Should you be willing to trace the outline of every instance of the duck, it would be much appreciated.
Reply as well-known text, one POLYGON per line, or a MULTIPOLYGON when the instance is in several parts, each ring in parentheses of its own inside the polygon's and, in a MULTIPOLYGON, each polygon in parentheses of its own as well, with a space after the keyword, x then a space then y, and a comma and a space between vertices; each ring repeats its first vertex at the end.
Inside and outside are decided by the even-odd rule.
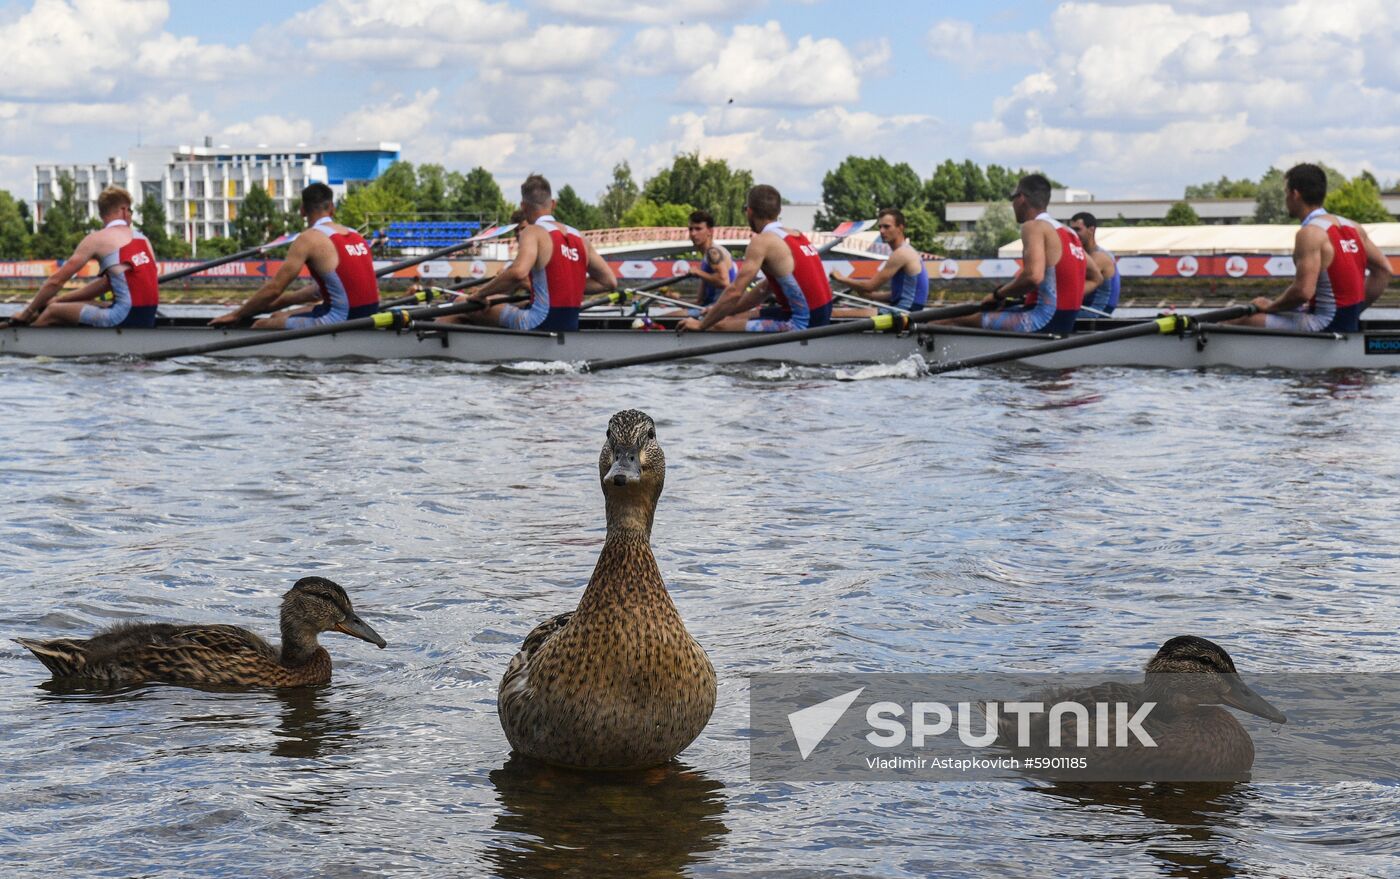
POLYGON ((1096 703, 1125 703, 1128 707, 1124 719, 1135 717, 1144 703, 1155 703, 1140 724, 1155 745, 1148 748, 1129 729, 1122 730, 1128 746, 1117 746, 1120 720, 1112 710, 1109 715, 1109 746, 1099 746, 1093 737, 1089 748, 1076 747, 1077 725, 1069 716, 1058 721, 1063 731, 1062 746, 1049 746, 1049 712, 1031 715, 1026 739, 1019 737, 1018 717, 1004 714, 997 720, 999 744, 1019 755, 1082 757, 1088 761, 1082 769, 1048 773, 1087 780, 1126 781, 1219 781, 1247 779, 1256 757, 1252 737, 1226 706, 1284 725, 1287 716, 1243 682, 1230 655, 1220 645, 1199 636, 1181 635, 1165 641, 1146 665, 1142 683, 1106 682, 1084 688, 1049 690, 1030 699, 1048 706, 1067 701, 1087 706, 1090 730, 1096 732, 1096 703))
POLYGON ((664 484, 665 460, 652 417, 638 410, 624 410, 610 418, 598 465, 605 502, 606 536, 590 580, 575 610, 554 616, 532 630, 509 663, 498 689, 498 716, 513 752, 541 762, 576 770, 631 770, 652 768, 670 762, 702 733, 716 703, 716 675, 706 652, 687 629, 663 581, 649 542, 656 508, 664 484))
POLYGON ((254 633, 238 626, 139 622, 116 624, 87 639, 14 639, 33 653, 58 678, 107 685, 124 685, 153 682, 189 685, 291 687, 325 684, 331 680, 331 659, 316 637, 322 632, 337 631, 385 648, 386 642, 356 614, 344 589, 335 582, 317 575, 300 578, 283 597, 280 610, 282 642, 280 651, 254 633))

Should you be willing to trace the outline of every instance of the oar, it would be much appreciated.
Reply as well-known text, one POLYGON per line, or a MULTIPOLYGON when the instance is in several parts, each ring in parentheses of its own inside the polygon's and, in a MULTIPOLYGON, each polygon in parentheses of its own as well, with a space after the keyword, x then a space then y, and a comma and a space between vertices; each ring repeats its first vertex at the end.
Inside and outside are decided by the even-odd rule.
POLYGON ((818 247, 816 253, 819 257, 824 256, 830 252, 844 240, 852 235, 865 231, 878 221, 872 220, 863 220, 859 221, 849 221, 838 226, 833 232, 836 237, 832 240, 818 247))
POLYGON ((277 248, 291 243, 298 235, 290 234, 251 248, 167 273, 158 277, 157 282, 161 284, 203 272, 222 265, 261 254, 268 250, 277 248))
POLYGON ((903 332, 920 323, 975 313, 984 309, 982 303, 968 303, 960 305, 923 310, 909 314, 885 314, 809 329, 777 333, 745 334, 740 339, 652 354, 584 362, 583 371, 594 372, 622 367, 698 357, 807 340, 874 330, 884 332, 903 332))
POLYGON ((936 374, 1029 358, 1062 351, 1108 343, 1125 339, 1160 334, 1171 334, 1185 331, 1200 324, 1219 322, 1249 315, 1258 311, 1257 307, 1251 304, 1216 310, 1193 316, 1175 314, 1163 316, 1140 324, 1092 333, 1088 333, 1048 342, 964 359, 930 367, 929 372, 936 374))
POLYGON ((871 307, 882 309, 888 309, 902 313, 908 313, 911 311, 889 302, 880 302, 856 296, 847 292, 833 290, 833 296, 852 302, 871 307))
MULTIPOLYGON (((146 354, 145 359, 160 360, 174 357, 196 355, 241 348, 250 347, 359 329, 406 329, 413 321, 421 319, 431 320, 438 317, 471 312, 487 307, 488 303, 477 299, 461 303, 408 309, 394 309, 369 316, 335 323, 290 330, 258 332, 245 337, 226 339, 200 345, 162 350, 146 354)), ((517 301, 527 297, 513 296, 498 301, 517 301)))
MULTIPOLYGON (((633 288, 626 288, 597 296, 585 301, 580 307, 580 311, 608 304, 625 304, 630 296, 635 294, 643 295, 647 298, 655 298, 674 303, 679 301, 666 299, 646 292, 686 280, 695 276, 689 274, 656 279, 641 284, 633 288)), ((682 303, 687 308, 694 307, 694 304, 682 303)))
POLYGON ((425 303, 431 301, 434 294, 456 292, 484 284, 493 278, 490 277, 472 278, 443 288, 433 287, 426 287, 408 295, 380 303, 379 310, 383 311, 392 308, 400 307, 417 303, 425 303))

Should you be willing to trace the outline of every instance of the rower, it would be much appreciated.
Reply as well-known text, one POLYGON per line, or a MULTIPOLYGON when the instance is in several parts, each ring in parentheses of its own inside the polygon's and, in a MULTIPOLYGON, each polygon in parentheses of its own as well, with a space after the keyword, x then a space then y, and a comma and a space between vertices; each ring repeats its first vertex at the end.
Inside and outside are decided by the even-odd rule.
POLYGON ((704 257, 700 268, 690 271, 701 280, 697 308, 690 310, 690 317, 699 317, 704 309, 714 304, 724 290, 737 277, 737 268, 729 250, 714 241, 715 219, 709 211, 698 209, 690 214, 688 231, 691 242, 704 257))
POLYGON ((234 325, 265 311, 276 312, 254 322, 253 327, 297 329, 332 324, 372 315, 379 310, 378 283, 370 247, 357 231, 334 221, 334 193, 327 184, 316 182, 305 187, 301 194, 301 212, 309 226, 291 244, 280 269, 241 306, 210 321, 211 326, 234 325), (288 292, 287 288, 299 275, 304 265, 309 269, 315 283, 288 292), (318 305, 293 311, 280 311, 289 306, 314 303, 318 305))
POLYGON ((680 330, 708 330, 762 332, 781 332, 823 326, 830 322, 832 293, 820 256, 803 233, 787 229, 777 220, 783 206, 780 192, 772 186, 760 184, 750 189, 746 199, 745 212, 750 228, 756 233, 749 242, 741 267, 718 299, 700 319, 686 318, 679 325, 680 330), (777 307, 755 309, 770 293, 777 301, 777 307), (767 281, 753 290, 748 289, 761 269, 767 281))
MULTIPOLYGON (((929 281, 927 269, 920 254, 909 242, 906 235, 906 220, 901 210, 894 208, 885 208, 880 211, 877 218, 879 233, 883 242, 891 248, 890 256, 882 263, 875 276, 868 280, 859 280, 838 272, 831 273, 831 279, 862 293, 865 298, 891 303, 895 310, 907 312, 924 308, 927 300, 929 281)), ((842 316, 865 317, 876 315, 876 309, 842 309, 842 316)), ((880 309, 887 313, 893 309, 880 309)))
POLYGON ((132 228, 132 197, 125 189, 110 185, 99 194, 97 204, 103 228, 85 236, 70 257, 48 278, 25 308, 10 318, 12 324, 32 323, 36 326, 67 325, 79 324, 96 327, 154 327, 158 301, 158 268, 154 253, 144 235, 132 228), (92 259, 98 259, 100 276, 78 290, 55 297, 66 283, 92 259), (91 302, 111 289, 113 301, 109 307, 91 302))
POLYGON ((1103 280, 1092 286, 1086 281, 1084 309, 1078 316, 1082 319, 1093 319, 1111 315, 1119 301, 1121 289, 1121 277, 1117 270, 1116 255, 1102 247, 1096 242, 1097 218, 1091 213, 1082 211, 1072 216, 1068 225, 1079 237, 1090 260, 1099 270, 1103 280))
POLYGON ((1385 258, 1360 226, 1350 220, 1328 213, 1323 206, 1327 192, 1326 174, 1317 164, 1305 163, 1290 168, 1284 175, 1285 205, 1290 215, 1302 222, 1294 241, 1295 280, 1276 298, 1259 297, 1252 301, 1260 312, 1231 322, 1239 324, 1300 332, 1358 332, 1360 311, 1383 291, 1391 275, 1385 258), (1368 267, 1373 275, 1367 279, 1368 267))
POLYGON ((1064 335, 1072 333, 1081 306, 1087 279, 1097 283, 1102 277, 1096 265, 1089 261, 1078 236, 1051 216, 1048 210, 1051 186, 1047 178, 1039 173, 1023 176, 1011 196, 1011 203, 1020 228, 1023 251, 1022 265, 1012 280, 989 294, 983 304, 997 309, 947 320, 942 323, 1025 333, 1052 333, 1064 335), (1004 306, 1007 297, 1023 293, 1024 305, 1004 306))
POLYGON ((517 255, 510 265, 468 298, 483 301, 493 294, 509 294, 521 286, 528 286, 532 294, 532 301, 524 308, 505 303, 495 304, 461 316, 471 323, 525 330, 576 331, 579 327, 579 312, 585 295, 609 292, 617 288, 616 277, 609 266, 578 230, 557 221, 552 214, 556 204, 549 181, 541 175, 531 174, 521 186, 521 224, 517 230, 517 255))

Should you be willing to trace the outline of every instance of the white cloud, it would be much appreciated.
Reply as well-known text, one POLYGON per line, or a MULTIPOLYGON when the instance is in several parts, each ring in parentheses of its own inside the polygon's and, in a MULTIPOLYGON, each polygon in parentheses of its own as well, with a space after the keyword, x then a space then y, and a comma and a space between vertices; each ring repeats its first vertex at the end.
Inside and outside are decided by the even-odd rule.
POLYGON ((247 48, 204 44, 192 37, 177 37, 162 30, 169 16, 168 3, 163 0, 37 0, 29 10, 0 27, 0 45, 5 49, 7 74, 0 82, 0 98, 80 100, 114 94, 122 84, 139 77, 186 80, 207 80, 234 69, 248 68, 253 60, 247 48))
POLYGON ((518 39, 508 40, 481 51, 480 68, 522 72, 574 72, 593 66, 611 47, 616 35, 605 28, 568 25, 545 25, 518 39))
POLYGON ((436 107, 440 93, 435 87, 415 94, 412 99, 406 99, 401 95, 395 95, 387 101, 362 107, 348 114, 331 127, 329 137, 332 142, 410 142, 426 131, 438 112, 436 107))
POLYGON ((701 66, 717 55, 724 41, 721 35, 706 23, 662 27, 652 27, 641 30, 634 37, 627 55, 629 70, 644 75, 689 71, 701 66))
POLYGON ((249 120, 239 122, 223 127, 216 138, 222 143, 239 144, 257 144, 262 143, 288 145, 311 142, 314 137, 312 122, 305 119, 293 119, 275 115, 262 115, 249 120))
POLYGON ((1044 41, 1037 32, 1019 33, 979 33, 971 22, 954 19, 944 19, 934 23, 925 35, 925 46, 932 57, 949 62, 960 68, 971 71, 991 70, 1007 67, 1024 67, 1045 51, 1044 41))
POLYGON ((543 0, 538 4, 546 11, 578 19, 638 24, 678 24, 689 21, 721 19, 748 11, 754 6, 752 0, 688 0, 682 5, 666 0, 616 0, 592 4, 578 0, 543 0))
POLYGON ((811 107, 854 102, 859 98, 860 78, 855 61, 843 43, 835 39, 803 36, 793 45, 776 20, 761 26, 739 25, 714 58, 697 69, 682 82, 680 92, 704 103, 720 105, 732 101, 743 105, 763 107, 811 107))
POLYGON ((478 0, 396 0, 391 4, 361 0, 325 0, 317 6, 292 16, 283 30, 304 38, 306 47, 313 57, 331 63, 355 62, 407 68, 433 68, 463 59, 464 47, 486 47, 525 31, 528 15, 504 2, 494 3, 478 0))

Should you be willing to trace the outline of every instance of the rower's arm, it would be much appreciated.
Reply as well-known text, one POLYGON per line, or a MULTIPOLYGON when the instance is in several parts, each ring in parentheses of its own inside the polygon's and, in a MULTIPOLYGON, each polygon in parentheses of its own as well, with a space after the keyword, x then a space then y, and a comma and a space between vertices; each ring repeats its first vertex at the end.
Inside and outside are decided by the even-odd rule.
POLYGON ((267 310, 274 312, 290 306, 321 302, 322 298, 320 291, 315 285, 304 285, 293 290, 287 290, 280 294, 267 310))
POLYGON ((110 289, 110 278, 104 274, 77 290, 61 294, 54 301, 65 302, 91 301, 99 298, 110 289))
POLYGON ((1293 310, 1311 301, 1315 293, 1321 267, 1321 242, 1325 234, 1313 227, 1305 227, 1296 234, 1294 255, 1295 269, 1295 279, 1278 297, 1261 306, 1260 311, 1264 313, 1277 313, 1293 310))
POLYGON ((1031 220, 1021 225, 1021 238, 1023 245, 1023 258, 1021 267, 1011 281, 991 293, 993 299, 999 302, 1013 295, 1028 293, 1037 288, 1044 277, 1046 256, 1043 236, 1036 234, 1039 230, 1035 228, 1037 221, 1031 220))
POLYGON ((734 280, 729 283, 714 304, 708 308, 700 322, 700 330, 706 330, 723 318, 757 304, 764 292, 760 291, 748 291, 749 285, 755 280, 765 261, 767 252, 766 243, 761 235, 754 238, 747 252, 734 280))
POLYGON ((1366 279, 1363 309, 1368 308, 1383 295, 1391 280, 1392 273, 1388 259, 1370 238, 1365 229, 1357 226, 1365 253, 1368 271, 1366 279))
POLYGON ((585 239, 585 245, 587 253, 587 266, 588 280, 585 287, 585 295, 593 295, 610 292, 617 289, 617 278, 609 265, 590 243, 585 239))
MULTIPOLYGON (((893 276, 906 267, 906 260, 901 260, 896 264, 896 258, 892 257, 883 263, 872 278, 864 280, 854 278, 839 272, 833 272, 829 275, 831 279, 863 294, 868 298, 879 301, 891 301, 893 293, 888 288, 893 276)), ((911 274, 917 274, 916 270, 911 274)))
POLYGON ((1086 260, 1086 280, 1084 294, 1086 296, 1098 288, 1098 286, 1104 282, 1106 278, 1096 259, 1095 255, 1090 254, 1086 260))
POLYGON ((729 281, 729 271, 733 264, 732 257, 724 250, 718 246, 713 245, 706 251, 706 259, 709 265, 714 267, 714 271, 706 271, 699 267, 691 268, 690 273, 708 283, 717 286, 727 285, 729 281))
POLYGON ((468 298, 473 299, 484 300, 489 296, 499 294, 512 294, 519 286, 530 287, 530 278, 540 253, 540 235, 549 241, 549 234, 534 226, 522 227, 518 236, 516 258, 488 282, 475 290, 468 298))
POLYGON ((26 321, 37 317, 70 279, 76 275, 96 255, 95 236, 99 233, 90 233, 81 242, 70 257, 47 279, 24 309, 17 313, 16 317, 26 321))
POLYGON ((297 277, 306 264, 311 248, 311 236, 301 234, 290 246, 285 260, 275 274, 239 307, 210 321, 211 325, 231 325, 270 310, 278 298, 297 277))

